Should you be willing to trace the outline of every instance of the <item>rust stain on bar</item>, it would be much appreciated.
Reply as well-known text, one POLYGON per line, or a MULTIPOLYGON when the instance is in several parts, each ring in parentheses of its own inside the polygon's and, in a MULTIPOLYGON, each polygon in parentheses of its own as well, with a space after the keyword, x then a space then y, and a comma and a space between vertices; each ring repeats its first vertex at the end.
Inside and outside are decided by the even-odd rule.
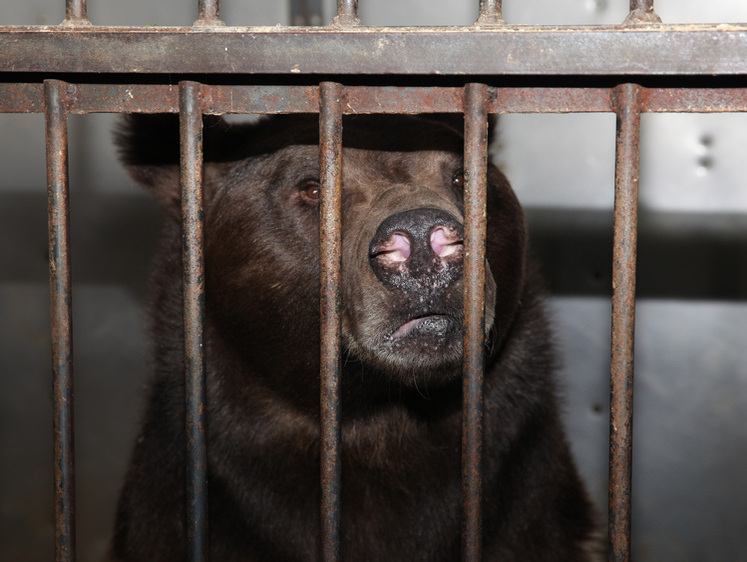
MULTIPOLYGON (((243 86, 203 85, 203 114, 245 113, 269 114, 278 113, 314 113, 319 111, 319 86, 293 85, 243 86)), ((460 113, 463 108, 463 88, 431 86, 426 87, 347 86, 344 114, 381 113, 460 113)), ((501 87, 492 89, 489 112, 494 113, 569 113, 614 111, 611 99, 612 89, 593 87, 501 87)), ((74 97, 68 100, 68 113, 79 114, 102 112, 156 113, 174 113, 179 111, 179 92, 177 86, 154 84, 76 84, 74 97)), ((641 112, 675 112, 696 113, 747 112, 747 88, 641 88, 641 112)), ((0 84, 0 113, 40 113, 44 111, 43 85, 32 83, 0 84)))
POLYGON ((641 112, 707 113, 736 112, 747 112, 747 89, 743 88, 641 88, 641 112))
POLYGON ((220 20, 219 14, 220 10, 220 0, 198 0, 198 19, 194 24, 195 26, 202 27, 222 26, 226 24, 220 20))
POLYGON ((631 12, 635 11, 654 12, 653 0, 630 0, 629 4, 631 12))
POLYGON ((264 86, 203 86, 204 96, 204 107, 205 113, 215 114, 234 113, 250 113, 263 114, 286 113, 317 113, 319 109, 319 87, 306 85, 296 86, 285 86, 268 85, 264 86))
POLYGON ((177 113, 179 109, 179 89, 177 85, 101 84, 77 84, 75 97, 71 102, 70 112, 78 114, 98 112, 153 113, 177 113))
POLYGON ((390 87, 352 86, 346 88, 346 102, 342 112, 346 114, 396 113, 401 114, 437 113, 461 113, 463 108, 462 96, 464 89, 457 87, 390 87))
POLYGON ((360 26, 296 27, 188 27, 138 28, 90 26, 73 31, 68 27, 0 26, 0 72, 127 73, 159 75, 166 69, 172 74, 268 74, 306 76, 360 75, 377 76, 395 74, 457 76, 493 75, 526 76, 687 76, 744 75, 747 68, 747 24, 714 25, 650 25, 569 27, 505 25, 463 27, 379 28, 360 26))
POLYGON ((342 87, 339 83, 325 82, 320 85, 320 157, 321 179, 320 235, 321 253, 321 390, 320 394, 321 420, 321 555, 323 561, 330 562, 339 560, 340 550, 341 507, 340 502, 341 481, 340 458, 341 441, 340 368, 340 325, 341 219, 342 172, 342 87))
POLYGON ((502 18, 502 0, 480 0, 480 7, 478 20, 476 21, 475 25, 481 26, 490 25, 501 25, 505 24, 502 18))
POLYGON ((76 558, 76 511, 75 502, 73 356, 72 296, 69 221, 68 145, 66 97, 67 84, 56 80, 49 80, 44 83, 46 135, 49 230, 50 292, 54 397, 53 403, 55 514, 55 549, 57 562, 73 562, 76 558))
POLYGON ((361 26, 361 21, 358 15, 358 0, 337 0, 337 13, 330 24, 333 26, 361 26))
POLYGON ((66 0, 66 17, 62 24, 64 26, 92 26, 87 15, 87 4, 86 0, 66 0))
POLYGON ((630 534, 632 470, 633 390, 637 228, 637 212, 639 168, 640 110, 640 86, 633 84, 622 84, 615 90, 615 102, 618 115, 615 190, 612 318, 611 359, 610 462, 609 485, 609 526, 610 560, 617 562, 630 561, 630 534))
POLYGON ((0 84, 0 113, 45 113, 45 88, 44 84, 34 83, 11 83, 7 84, 0 84))
POLYGON ((544 87, 506 87, 504 88, 495 88, 494 98, 491 102, 490 113, 570 113, 593 112, 608 112, 612 111, 610 103, 610 88, 566 88, 544 87))
POLYGON ((462 533, 462 560, 466 562, 479 562, 482 558, 482 506, 484 357, 485 317, 485 262, 488 122, 488 87, 483 84, 466 84, 464 92, 465 138, 464 161, 465 176, 464 273, 464 362, 462 464, 463 508, 462 533))
POLYGON ((653 0, 630 0, 629 14, 625 20, 624 25, 632 26, 639 25, 652 25, 661 24, 662 20, 654 11, 653 0))
POLYGON ((186 416, 187 444, 187 529, 189 560, 193 562, 208 560, 207 483, 206 410, 206 381, 204 339, 205 311, 205 288, 203 242, 203 232, 204 220, 202 174, 203 163, 201 85, 193 82, 182 82, 180 86, 180 151, 183 246, 184 304, 186 416))

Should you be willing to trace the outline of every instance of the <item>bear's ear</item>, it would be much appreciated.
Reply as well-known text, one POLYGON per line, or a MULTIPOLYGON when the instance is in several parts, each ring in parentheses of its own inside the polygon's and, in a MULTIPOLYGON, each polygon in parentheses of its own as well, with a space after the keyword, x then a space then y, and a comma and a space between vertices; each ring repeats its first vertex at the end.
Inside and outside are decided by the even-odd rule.
MULTIPOLYGON (((115 133, 115 140, 121 161, 132 178, 150 191, 171 211, 180 213, 180 165, 179 118, 178 114, 131 114, 125 116, 115 133)), ((221 160, 221 146, 226 145, 222 141, 229 126, 222 118, 215 116, 205 116, 203 127, 203 150, 205 163, 221 160)))
POLYGON ((125 115, 115 133, 115 140, 121 161, 127 171, 134 180, 153 193, 170 211, 178 210, 180 203, 179 168, 179 124, 178 115, 172 114, 145 115, 140 114, 125 115))

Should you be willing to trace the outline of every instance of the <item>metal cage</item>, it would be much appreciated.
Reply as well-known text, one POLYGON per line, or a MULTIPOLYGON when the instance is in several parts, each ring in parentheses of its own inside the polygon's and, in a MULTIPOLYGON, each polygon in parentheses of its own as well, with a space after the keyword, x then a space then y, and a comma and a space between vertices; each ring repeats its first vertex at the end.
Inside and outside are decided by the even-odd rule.
POLYGON ((629 560, 638 169, 640 115, 649 112, 747 112, 747 89, 740 78, 747 74, 747 25, 668 25, 660 22, 651 0, 631 0, 629 17, 618 26, 558 27, 511 25, 502 20, 501 0, 480 0, 480 18, 470 27, 376 28, 361 25, 355 0, 338 0, 338 15, 325 27, 229 27, 220 22, 218 0, 199 0, 199 19, 188 28, 121 28, 90 25, 85 0, 67 0, 65 22, 47 27, 0 27, 0 113, 43 113, 46 121, 50 268, 53 346, 56 543, 57 561, 76 559, 74 446, 73 441, 73 349, 67 153, 67 115, 101 112, 179 113, 181 126, 181 168, 184 250, 186 353, 188 397, 190 559, 206 561, 206 449, 204 419, 205 384, 201 169, 202 115, 241 113, 319 113, 322 172, 322 469, 322 523, 323 560, 339 558, 340 411, 338 385, 340 321, 339 317, 341 158, 342 115, 360 113, 465 113, 465 166, 472 181, 466 185, 465 331, 463 453, 463 560, 481 560, 481 496, 484 244, 488 114, 608 112, 618 116, 615 184, 609 507, 610 560, 629 560))

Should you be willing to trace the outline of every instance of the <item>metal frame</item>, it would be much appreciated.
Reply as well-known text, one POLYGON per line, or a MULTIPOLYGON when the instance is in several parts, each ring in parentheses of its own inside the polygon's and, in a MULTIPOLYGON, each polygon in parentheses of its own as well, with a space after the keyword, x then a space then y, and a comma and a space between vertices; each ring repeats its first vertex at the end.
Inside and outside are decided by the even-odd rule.
POLYGON ((204 337, 205 316, 204 242, 204 223, 202 178, 203 166, 201 86, 194 82, 181 82, 179 89, 180 140, 180 172, 183 242, 184 318, 186 393, 187 457, 189 461, 187 469, 187 530, 188 550, 196 560, 206 560, 208 555, 207 500, 206 385, 204 337))
POLYGON ((322 556, 323 560, 338 560, 340 554, 341 496, 341 412, 340 383, 341 289, 341 247, 342 155, 342 87, 339 83, 325 82, 320 85, 320 154, 321 184, 320 221, 321 331, 321 384, 320 395, 321 433, 321 522, 322 556))
POLYGON ((60 559, 73 559, 76 551, 75 520, 75 505, 73 373, 72 291, 70 245, 67 119, 66 96, 61 82, 49 81, 44 84, 46 136, 49 230, 51 331, 52 335, 54 436, 55 526, 56 548, 60 559))
POLYGON ((205 384, 201 169, 201 118, 202 114, 319 112, 320 116, 322 191, 322 535, 324 561, 339 559, 340 405, 339 399, 341 134, 343 113, 465 112, 466 209, 464 409, 463 466, 464 507, 463 559, 481 559, 482 356, 487 120, 488 113, 616 112, 617 116, 610 439, 610 560, 630 560, 630 521, 638 151, 641 112, 747 112, 747 88, 741 78, 747 74, 747 25, 663 25, 655 14, 652 0, 631 0, 629 17, 621 26, 593 27, 510 26, 503 23, 500 0, 480 0, 480 17, 474 26, 454 28, 368 28, 359 23, 356 0, 338 0, 338 15, 324 28, 227 28, 219 18, 219 0, 199 0, 199 19, 192 28, 97 28, 88 21, 85 0, 67 0, 65 22, 51 27, 0 27, 0 112, 45 114, 47 127, 51 296, 55 401, 55 460, 57 560, 75 560, 72 329, 67 161, 67 114, 101 112, 177 112, 181 115, 187 389, 188 393, 190 559, 207 560, 206 445, 204 423, 205 384))
POLYGON ((58 27, 0 27, 0 72, 88 73, 257 74, 299 75, 322 74, 382 75, 395 74, 564 76, 740 75, 747 59, 747 25, 632 25, 613 27, 482 26, 454 28, 372 28, 360 26, 237 28, 233 27, 151 28, 94 27, 89 25, 58 27))

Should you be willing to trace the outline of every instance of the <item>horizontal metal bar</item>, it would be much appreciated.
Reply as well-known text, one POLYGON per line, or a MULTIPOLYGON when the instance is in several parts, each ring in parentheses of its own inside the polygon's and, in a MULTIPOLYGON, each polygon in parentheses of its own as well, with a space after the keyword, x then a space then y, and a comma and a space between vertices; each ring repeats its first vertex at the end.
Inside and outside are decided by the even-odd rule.
POLYGON ((109 73, 236 74, 356 74, 521 75, 739 75, 747 73, 747 24, 723 25, 656 25, 566 27, 529 26, 502 26, 391 28, 353 27, 248 27, 139 28, 95 27, 77 28, 74 32, 64 27, 0 27, 0 71, 17 72, 109 73))
POLYGON ((641 112, 648 113, 682 112, 695 113, 744 112, 747 100, 747 89, 735 88, 677 88, 673 89, 661 88, 641 88, 641 112))
MULTIPOLYGON (((203 86, 203 105, 205 114, 242 113, 274 113, 319 112, 318 86, 203 86)), ((68 86, 68 112, 75 114, 106 112, 176 113, 179 109, 179 88, 172 85, 79 84, 68 86)), ((343 113, 450 113, 462 111, 462 87, 391 87, 349 86, 344 89, 343 113)), ((510 87, 491 89, 490 113, 552 113, 613 112, 609 88, 510 87)), ((641 88, 641 112, 747 112, 747 88, 641 88)), ((0 113, 40 113, 44 111, 43 84, 0 84, 0 113)))

